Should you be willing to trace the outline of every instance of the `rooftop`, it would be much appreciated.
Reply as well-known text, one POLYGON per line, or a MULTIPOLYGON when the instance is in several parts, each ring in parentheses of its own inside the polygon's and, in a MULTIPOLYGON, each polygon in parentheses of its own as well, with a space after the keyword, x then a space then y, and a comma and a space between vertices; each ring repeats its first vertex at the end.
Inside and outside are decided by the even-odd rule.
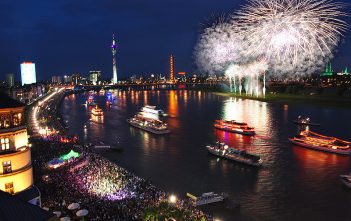
POLYGON ((13 99, 6 94, 4 93, 0 93, 0 109, 7 108, 12 108, 23 107, 26 105, 23 103, 13 99))

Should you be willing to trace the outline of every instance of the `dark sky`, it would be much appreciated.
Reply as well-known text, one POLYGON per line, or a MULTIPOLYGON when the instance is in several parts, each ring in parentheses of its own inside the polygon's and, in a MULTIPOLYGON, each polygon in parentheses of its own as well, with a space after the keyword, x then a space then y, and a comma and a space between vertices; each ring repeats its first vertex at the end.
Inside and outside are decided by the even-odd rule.
MULTIPOLYGON (((193 50, 202 24, 213 16, 231 12, 239 8, 245 0, 113 0, 79 0, 75 1, 63 0, 17 0, 7 1, 1 0, 0 5, 0 74, 4 79, 5 73, 11 72, 16 74, 16 80, 20 80, 20 62, 25 61, 36 62, 37 80, 49 79, 53 75, 71 74, 77 72, 86 75, 89 70, 101 70, 104 76, 110 76, 112 72, 110 44, 112 33, 115 33, 118 46, 117 59, 119 77, 125 77, 134 74, 157 73, 168 73, 168 57, 171 52, 175 55, 176 71, 192 72, 196 69, 193 60, 193 50)), ((336 68, 351 64, 350 53, 351 39, 349 34, 344 43, 339 48, 335 63, 336 68)))

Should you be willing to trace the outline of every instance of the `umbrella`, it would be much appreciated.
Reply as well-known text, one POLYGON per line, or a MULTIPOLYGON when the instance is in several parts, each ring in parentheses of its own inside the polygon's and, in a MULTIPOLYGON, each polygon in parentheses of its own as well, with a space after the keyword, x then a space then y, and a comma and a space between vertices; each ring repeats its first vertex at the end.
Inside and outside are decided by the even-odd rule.
POLYGON ((54 214, 58 217, 60 217, 62 213, 59 211, 54 211, 53 214, 54 214))
POLYGON ((71 220, 70 217, 64 217, 60 218, 60 221, 70 221, 71 220))
POLYGON ((79 203, 71 203, 67 208, 70 210, 74 210, 79 208, 80 204, 79 206, 79 203))
POLYGON ((84 209, 77 211, 76 214, 78 217, 86 216, 88 214, 88 210, 84 209))

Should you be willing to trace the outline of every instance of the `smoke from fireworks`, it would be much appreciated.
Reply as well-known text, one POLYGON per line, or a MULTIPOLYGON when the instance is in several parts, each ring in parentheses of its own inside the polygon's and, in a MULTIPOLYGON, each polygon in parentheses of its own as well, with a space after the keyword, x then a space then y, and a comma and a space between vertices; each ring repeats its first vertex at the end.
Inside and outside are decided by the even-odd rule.
MULTIPOLYGON (((334 49, 338 44, 342 34, 346 31, 347 25, 341 18, 347 15, 342 10, 345 6, 340 3, 335 3, 330 0, 251 0, 242 9, 232 15, 228 22, 217 22, 213 26, 206 28, 200 38, 195 50, 196 63, 201 70, 211 74, 212 73, 224 72, 231 64, 237 64, 243 69, 250 64, 254 63, 264 56, 271 74, 277 77, 286 78, 298 78, 315 72, 323 67, 325 63, 332 58, 334 49)), ((247 75, 257 74, 256 70, 252 71, 246 70, 247 75)))

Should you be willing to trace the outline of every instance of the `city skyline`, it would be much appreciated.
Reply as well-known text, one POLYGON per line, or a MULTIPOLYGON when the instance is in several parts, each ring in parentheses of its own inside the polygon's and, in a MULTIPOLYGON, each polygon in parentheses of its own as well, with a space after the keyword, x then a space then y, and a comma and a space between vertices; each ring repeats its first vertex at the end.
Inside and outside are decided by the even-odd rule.
MULTIPOLYGON (((94 4, 83 4, 79 1, 75 3, 61 2, 35 2, 31 3, 23 2, 23 7, 19 8, 13 3, 3 4, 2 13, 1 45, 3 50, 0 56, 2 63, 0 70, 2 77, 7 73, 14 73, 17 80, 20 76, 20 69, 18 64, 26 60, 30 60, 37 64, 37 74, 38 80, 50 80, 52 75, 62 75, 76 73, 86 74, 91 70, 101 70, 105 76, 112 75, 111 64, 111 52, 109 48, 112 33, 116 33, 119 47, 118 56, 118 74, 121 79, 133 74, 160 73, 167 73, 168 67, 168 57, 171 52, 177 59, 178 71, 192 72, 196 70, 193 60, 193 49, 203 25, 209 23, 211 19, 211 15, 226 14, 237 10, 245 1, 224 1, 219 4, 209 1, 196 1, 189 2, 181 0, 168 2, 156 1, 146 4, 141 1, 125 3, 114 3, 110 1, 104 1, 94 4), (13 19, 14 9, 18 16, 13 19), (164 10, 170 6, 171 10, 164 10), (54 46, 53 50, 47 49, 54 46), (196 7, 196 11, 191 10, 196 7), (138 65, 133 64, 137 61, 138 65)), ((337 50, 336 57, 332 62, 337 70, 349 65, 351 61, 350 56, 346 54, 349 47, 350 37, 347 33, 345 37, 337 50)))

